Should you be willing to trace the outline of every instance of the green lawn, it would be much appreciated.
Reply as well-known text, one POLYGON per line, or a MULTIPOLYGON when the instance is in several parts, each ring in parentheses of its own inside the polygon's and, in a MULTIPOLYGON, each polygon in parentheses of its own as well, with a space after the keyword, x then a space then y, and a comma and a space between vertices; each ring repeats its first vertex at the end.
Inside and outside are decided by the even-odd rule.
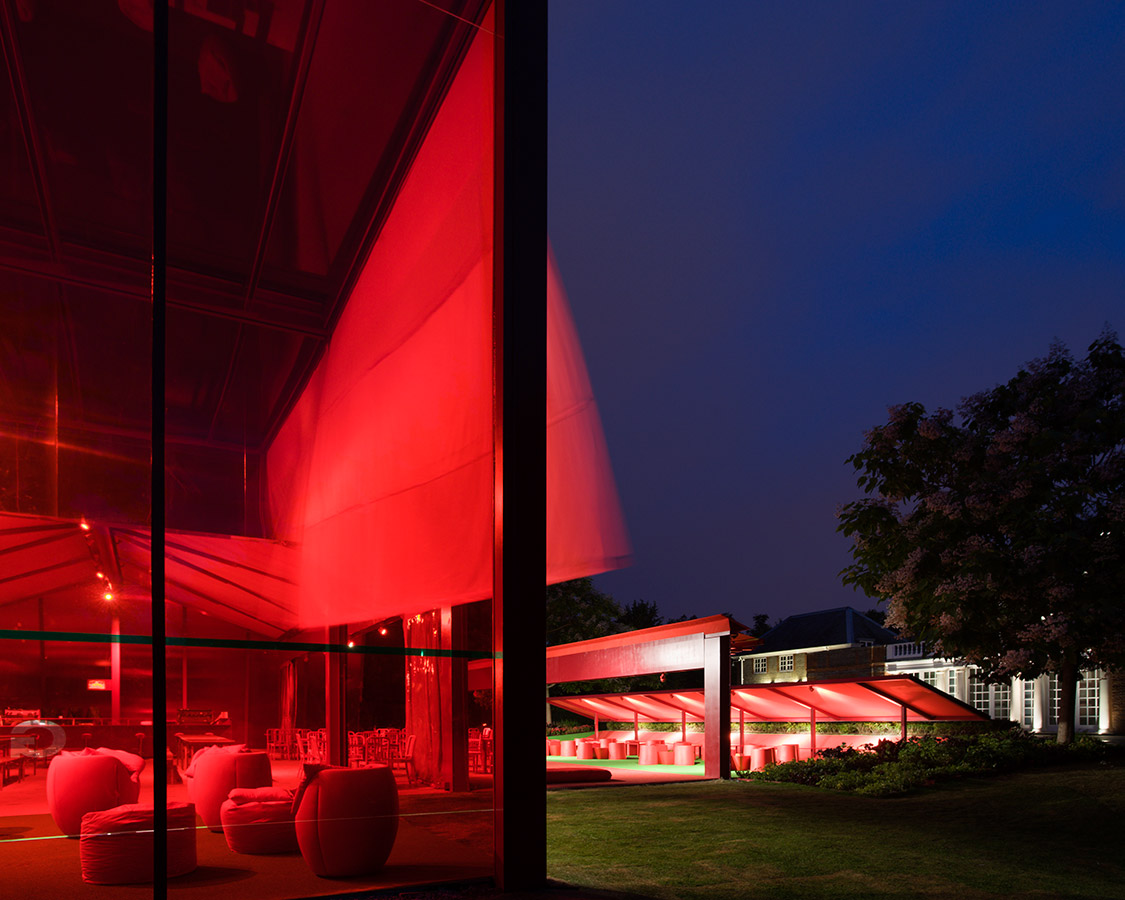
POLYGON ((900 898, 1125 897, 1125 856, 1121 851, 1125 822, 1125 769, 1103 766, 1048 769, 991 778, 953 782, 907 797, 876 799, 793 785, 712 782, 557 791, 548 792, 548 876, 570 884, 664 898, 900 898))

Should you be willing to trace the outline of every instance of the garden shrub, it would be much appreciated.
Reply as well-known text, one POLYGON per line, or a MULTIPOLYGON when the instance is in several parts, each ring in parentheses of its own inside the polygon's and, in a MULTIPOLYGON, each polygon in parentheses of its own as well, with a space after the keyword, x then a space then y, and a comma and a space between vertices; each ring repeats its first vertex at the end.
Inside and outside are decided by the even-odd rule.
POLYGON ((881 741, 868 751, 844 746, 822 750, 817 758, 769 765, 758 771, 739 774, 752 780, 794 783, 847 791, 870 796, 894 796, 946 779, 1013 771, 1034 766, 1095 761, 1120 762, 1125 758, 1125 750, 1087 736, 1080 737, 1069 745, 1062 745, 1030 734, 1015 726, 1005 731, 986 732, 973 735, 908 737, 905 741, 881 741))

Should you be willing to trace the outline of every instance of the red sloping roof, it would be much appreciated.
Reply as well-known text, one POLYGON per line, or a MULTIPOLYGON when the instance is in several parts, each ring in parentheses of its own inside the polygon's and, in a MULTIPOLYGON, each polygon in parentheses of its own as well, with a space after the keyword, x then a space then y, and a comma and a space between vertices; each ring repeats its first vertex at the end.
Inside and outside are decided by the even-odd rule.
POLYGON ((712 616, 679 622, 576 642, 548 647, 545 652, 548 659, 556 657, 567 656, 586 652, 655 641, 687 635, 732 633, 745 630, 745 626, 725 615, 712 616))
MULTIPOLYGON (((898 721, 905 705, 908 721, 959 721, 988 719, 985 714, 911 676, 876 676, 872 678, 748 685, 731 688, 732 719, 737 720, 740 712, 750 721, 806 721, 815 708, 818 720, 853 721, 898 721)), ((548 698, 551 704, 586 716, 629 721, 635 714, 645 721, 678 722, 685 713, 689 721, 703 721, 704 692, 700 690, 664 690, 648 692, 554 697, 548 698)))

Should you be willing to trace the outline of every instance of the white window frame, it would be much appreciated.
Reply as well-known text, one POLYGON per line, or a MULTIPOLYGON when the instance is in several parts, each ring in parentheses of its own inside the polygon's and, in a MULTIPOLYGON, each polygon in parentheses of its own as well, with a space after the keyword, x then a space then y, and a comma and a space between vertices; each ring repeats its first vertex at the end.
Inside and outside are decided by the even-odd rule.
POLYGON ((793 672, 795 669, 795 660, 793 654, 787 654, 778 656, 778 672, 793 672))
POLYGON ((765 674, 768 670, 768 658, 763 656, 753 658, 752 663, 752 672, 755 674, 765 674))

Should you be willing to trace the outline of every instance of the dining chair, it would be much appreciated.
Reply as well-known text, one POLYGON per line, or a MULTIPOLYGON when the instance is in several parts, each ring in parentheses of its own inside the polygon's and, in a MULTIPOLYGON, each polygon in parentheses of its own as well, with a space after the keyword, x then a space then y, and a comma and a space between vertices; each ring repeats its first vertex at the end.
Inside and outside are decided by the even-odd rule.
POLYGON ((416 735, 411 734, 405 740, 401 747, 401 751, 391 756, 390 763, 392 773, 397 765, 401 765, 407 777, 408 783, 412 786, 417 773, 413 759, 416 735))

